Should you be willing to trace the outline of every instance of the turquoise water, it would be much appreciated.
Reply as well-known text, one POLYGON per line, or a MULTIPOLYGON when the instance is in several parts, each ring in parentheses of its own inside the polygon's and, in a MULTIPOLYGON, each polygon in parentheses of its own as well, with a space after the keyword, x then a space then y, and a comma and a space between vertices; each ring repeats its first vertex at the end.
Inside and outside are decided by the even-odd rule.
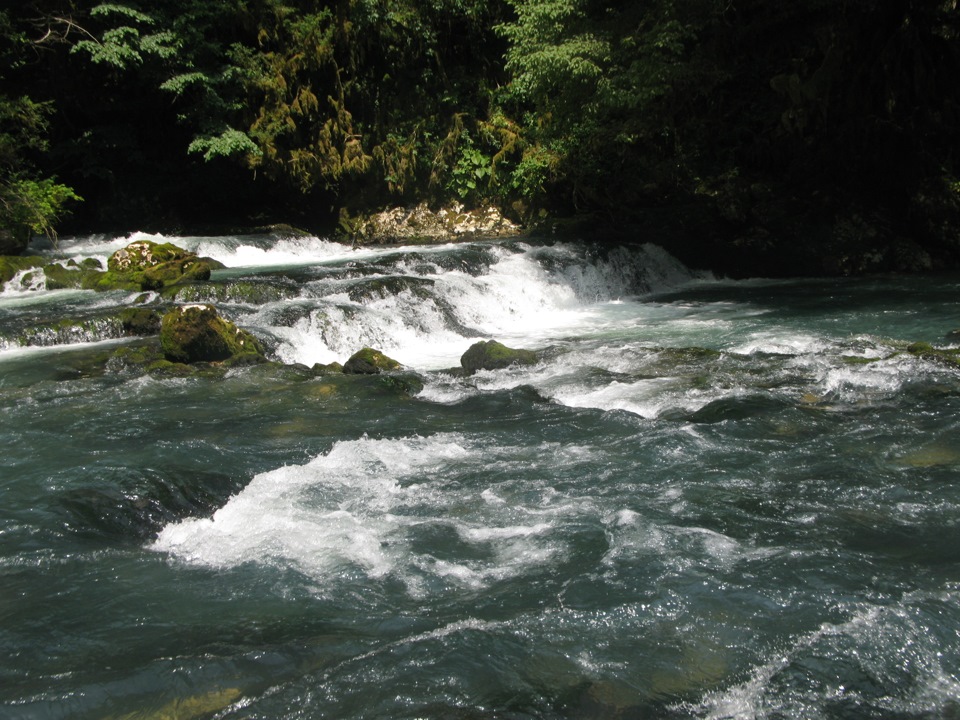
MULTIPOLYGON (((352 251, 322 240, 264 237, 170 239, 229 266, 178 302, 206 301, 262 339, 283 366, 237 368, 220 378, 147 376, 108 357, 128 340, 97 320, 134 300, 129 293, 46 292, 17 281, 0 296, 0 440, 0 717, 29 718, 960 718, 960 375, 956 369, 902 352, 909 341, 939 342, 960 324, 960 277, 732 282, 692 274, 654 246, 603 253, 575 244, 494 243, 352 251), (539 365, 462 376, 450 370, 470 344, 485 337, 542 352, 539 365), (364 344, 378 347, 407 368, 391 378, 315 377, 305 366, 345 359, 364 344), (58 335, 30 333, 66 317, 87 319, 86 330, 58 335)), ((56 258, 104 257, 131 238, 63 240, 56 258)))

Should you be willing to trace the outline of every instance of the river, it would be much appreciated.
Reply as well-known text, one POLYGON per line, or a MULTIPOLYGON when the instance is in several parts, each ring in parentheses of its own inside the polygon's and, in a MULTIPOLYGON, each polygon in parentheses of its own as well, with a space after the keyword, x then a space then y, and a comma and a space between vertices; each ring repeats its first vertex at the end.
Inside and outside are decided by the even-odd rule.
POLYGON ((581 244, 517 241, 352 249, 318 239, 271 236, 68 238, 38 251, 63 260, 106 257, 135 238, 168 239, 228 266, 176 300, 208 303, 262 340, 275 364, 231 369, 225 376, 145 374, 109 358, 116 348, 145 341, 120 337, 96 320, 138 300, 160 305, 156 295, 37 289, 37 278, 17 278, 0 295, 0 441, 0 716, 7 718, 452 718, 960 718, 960 371, 904 350, 911 341, 938 343, 960 326, 960 277, 730 281, 690 272, 653 244, 605 251, 581 244), (488 338, 540 353, 540 363, 465 376, 452 370, 471 343, 488 338), (406 366, 391 376, 314 375, 308 367, 345 359, 363 346, 376 347, 406 366), (63 318, 84 318, 80 330, 51 331, 63 318))

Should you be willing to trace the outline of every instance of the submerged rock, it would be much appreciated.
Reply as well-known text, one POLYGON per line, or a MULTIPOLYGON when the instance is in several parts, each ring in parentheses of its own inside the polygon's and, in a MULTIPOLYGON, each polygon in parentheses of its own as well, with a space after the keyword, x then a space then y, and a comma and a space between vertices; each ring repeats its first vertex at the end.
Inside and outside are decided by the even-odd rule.
POLYGON ((926 342, 917 342, 911 344, 906 348, 907 352, 917 357, 938 362, 953 367, 960 367, 960 349, 946 348, 937 348, 926 342))
POLYGON ((397 361, 372 348, 364 348, 349 358, 343 366, 342 373, 347 374, 356 374, 369 375, 399 369, 402 365, 397 361))
POLYGON ((174 309, 163 316, 160 331, 161 346, 167 360, 180 363, 237 361, 241 356, 248 356, 253 363, 263 360, 263 348, 254 336, 220 317, 212 306, 192 305, 174 309))
POLYGON ((461 365, 468 374, 472 374, 480 370, 489 370, 502 369, 515 365, 534 365, 538 360, 536 353, 530 350, 510 348, 494 340, 477 342, 467 350, 461 358, 461 365))

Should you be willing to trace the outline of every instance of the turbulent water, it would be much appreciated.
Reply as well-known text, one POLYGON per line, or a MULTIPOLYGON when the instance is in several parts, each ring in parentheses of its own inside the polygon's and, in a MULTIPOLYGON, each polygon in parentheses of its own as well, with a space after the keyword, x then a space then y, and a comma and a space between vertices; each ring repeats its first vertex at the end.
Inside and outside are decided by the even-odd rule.
MULTIPOLYGON (((603 252, 572 244, 492 243, 354 250, 315 239, 266 237, 170 238, 173 242, 225 263, 209 283, 181 292, 177 302, 207 302, 261 339, 278 365, 235 368, 222 377, 144 374, 109 357, 128 340, 104 319, 134 301, 135 294, 43 290, 37 275, 16 277, 0 296, 0 441, 0 717, 11 718, 960 718, 960 375, 956 368, 904 352, 909 341, 939 342, 960 324, 960 278, 732 282, 693 274, 653 245, 603 252), (488 338, 539 352, 537 365, 465 375, 452 370, 471 343, 488 338), (344 359, 363 346, 376 347, 405 365, 403 373, 381 377, 315 376, 307 367, 344 359)), ((43 251, 60 259, 104 258, 132 238, 83 238, 43 251)))

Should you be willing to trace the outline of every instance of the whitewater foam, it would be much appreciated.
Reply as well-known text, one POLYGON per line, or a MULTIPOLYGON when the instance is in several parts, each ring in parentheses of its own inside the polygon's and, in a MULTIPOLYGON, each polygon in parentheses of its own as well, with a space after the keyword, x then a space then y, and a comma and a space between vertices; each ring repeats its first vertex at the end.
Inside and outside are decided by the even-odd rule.
POLYGON ((528 506, 513 498, 510 514, 473 489, 461 487, 459 475, 485 465, 498 455, 508 460, 515 451, 455 435, 389 440, 363 439, 336 443, 331 450, 304 465, 279 468, 257 476, 210 518, 193 518, 166 526, 151 547, 187 563, 223 569, 253 563, 295 570, 318 582, 356 571, 374 579, 390 575, 400 578, 412 594, 424 592, 429 578, 472 590, 547 564, 562 556, 564 540, 552 537, 561 519, 582 509, 576 504, 547 501, 550 507, 528 506), (485 548, 479 557, 458 560, 425 555, 416 549, 415 535, 423 525, 449 525, 465 543, 485 548), (534 513, 539 519, 531 524, 510 522, 534 513))

